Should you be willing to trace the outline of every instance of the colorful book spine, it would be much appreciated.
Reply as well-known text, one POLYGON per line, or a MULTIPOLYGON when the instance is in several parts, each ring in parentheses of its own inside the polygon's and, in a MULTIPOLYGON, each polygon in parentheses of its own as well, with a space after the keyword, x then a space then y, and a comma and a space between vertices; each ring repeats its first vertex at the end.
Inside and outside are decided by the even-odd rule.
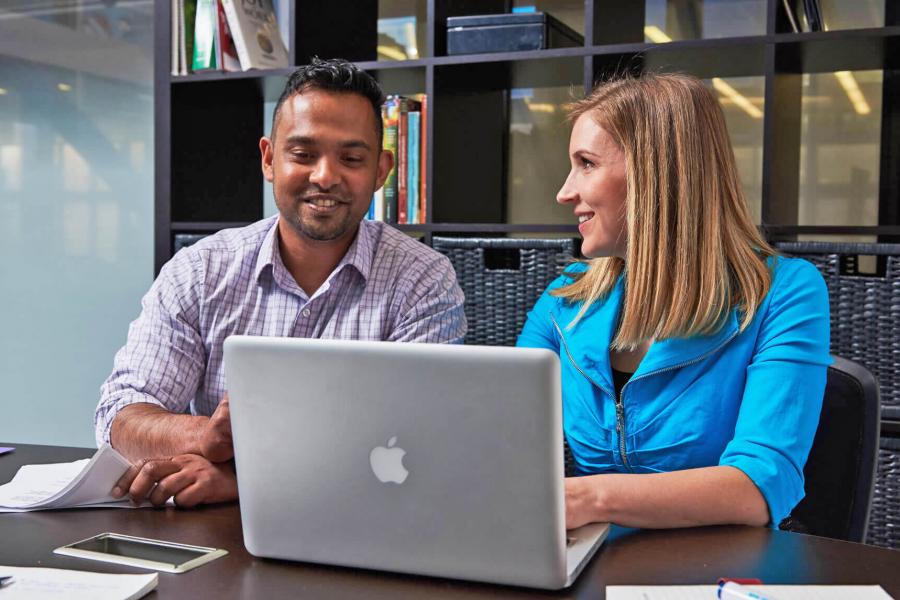
POLYGON ((398 204, 397 224, 409 224, 408 203, 408 150, 409 144, 408 137, 408 113, 405 109, 402 97, 400 101, 398 132, 398 149, 397 184, 398 196, 397 200, 398 204))
POLYGON ((196 15, 194 35, 194 50, 192 60, 192 69, 195 71, 213 69, 217 68, 216 60, 215 39, 217 28, 217 15, 216 0, 197 0, 196 15))
POLYGON ((385 221, 385 209, 384 190, 384 186, 375 191, 374 215, 374 219, 380 221, 385 221))
POLYGON ((421 124, 419 172, 419 200, 418 223, 423 224, 427 222, 427 128, 428 104, 428 99, 427 95, 423 95, 421 102, 421 124))
POLYGON ((407 201, 408 223, 419 223, 419 170, 421 118, 421 111, 410 111, 408 115, 407 150, 407 201))
POLYGON ((385 150, 391 152, 394 158, 394 164, 383 186, 384 194, 384 222, 397 223, 398 198, 397 193, 398 149, 399 103, 395 102, 393 97, 389 97, 382 109, 382 115, 384 128, 383 133, 383 145, 385 150))

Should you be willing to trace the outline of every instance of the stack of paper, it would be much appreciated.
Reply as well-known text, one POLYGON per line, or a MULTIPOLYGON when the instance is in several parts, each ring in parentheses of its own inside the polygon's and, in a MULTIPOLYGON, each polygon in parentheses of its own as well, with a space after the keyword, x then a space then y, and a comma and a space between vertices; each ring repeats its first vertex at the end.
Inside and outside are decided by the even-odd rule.
POLYGON ((108 445, 103 445, 92 458, 66 463, 22 466, 10 483, 0 486, 0 512, 20 512, 63 508, 112 506, 122 508, 133 506, 127 499, 117 499, 111 496, 110 490, 131 465, 129 461, 108 445))
POLYGON ((5 600, 35 600, 54 599, 77 600, 136 600, 144 596, 157 586, 159 576, 155 573, 147 574, 108 574, 59 569, 10 567, 0 565, 0 576, 11 576, 10 580, 0 590, 0 596, 5 600))

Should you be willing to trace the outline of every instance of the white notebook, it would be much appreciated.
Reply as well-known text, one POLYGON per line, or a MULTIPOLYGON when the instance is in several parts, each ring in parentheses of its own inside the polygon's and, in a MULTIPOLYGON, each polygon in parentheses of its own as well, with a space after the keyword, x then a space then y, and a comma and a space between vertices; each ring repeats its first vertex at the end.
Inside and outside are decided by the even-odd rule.
POLYGON ((158 577, 157 573, 143 574, 111 574, 48 568, 10 567, 0 565, 0 577, 11 576, 10 580, 0 589, 0 597, 4 600, 38 600, 53 599, 76 600, 137 600, 157 587, 158 577))
MULTIPOLYGON (((748 585, 747 589, 775 600, 893 600, 879 585, 748 585)), ((606 586, 606 600, 714 600, 717 596, 718 585, 673 585, 671 586, 606 586)))

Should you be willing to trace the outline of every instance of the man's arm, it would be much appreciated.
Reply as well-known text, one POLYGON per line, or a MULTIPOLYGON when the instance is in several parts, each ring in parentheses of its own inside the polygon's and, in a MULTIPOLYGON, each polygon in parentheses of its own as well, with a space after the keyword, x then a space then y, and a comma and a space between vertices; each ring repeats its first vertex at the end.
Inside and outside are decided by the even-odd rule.
POLYGON ((129 328, 126 344, 116 355, 112 372, 101 388, 101 397, 94 415, 97 444, 110 443, 132 460, 157 456, 170 456, 193 445, 204 419, 183 414, 197 390, 206 368, 206 351, 200 329, 200 312, 203 271, 197 252, 184 251, 179 253, 167 264, 142 300, 142 312, 129 328))
POLYGON ((159 406, 149 403, 132 404, 121 409, 112 424, 110 435, 111 445, 132 462, 137 463, 144 459, 189 454, 201 455, 215 463, 227 461, 233 457, 229 403, 227 393, 211 417, 174 414, 159 406))
POLYGON ((387 341, 442 343, 462 343, 467 330, 467 326, 464 309, 464 295, 457 282, 454 270, 449 260, 443 256, 438 256, 428 270, 402 290, 404 296, 401 304, 404 308, 398 317, 394 330, 387 336, 387 341))

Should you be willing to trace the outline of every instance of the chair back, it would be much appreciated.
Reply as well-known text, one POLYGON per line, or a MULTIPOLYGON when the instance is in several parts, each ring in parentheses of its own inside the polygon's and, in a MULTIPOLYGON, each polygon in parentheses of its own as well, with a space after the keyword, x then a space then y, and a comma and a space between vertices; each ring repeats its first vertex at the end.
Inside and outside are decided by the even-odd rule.
POLYGON ((834 356, 834 362, 828 369, 826 388, 817 431, 804 471, 806 496, 781 525, 781 529, 863 543, 867 529, 872 498, 878 448, 880 419, 878 386, 872 374, 857 363, 834 356))
POLYGON ((458 281, 465 295, 465 311, 468 323, 467 344, 514 346, 529 311, 545 289, 574 258, 574 245, 572 239, 505 239, 483 238, 450 238, 434 237, 432 248, 448 256, 455 269, 458 281))

